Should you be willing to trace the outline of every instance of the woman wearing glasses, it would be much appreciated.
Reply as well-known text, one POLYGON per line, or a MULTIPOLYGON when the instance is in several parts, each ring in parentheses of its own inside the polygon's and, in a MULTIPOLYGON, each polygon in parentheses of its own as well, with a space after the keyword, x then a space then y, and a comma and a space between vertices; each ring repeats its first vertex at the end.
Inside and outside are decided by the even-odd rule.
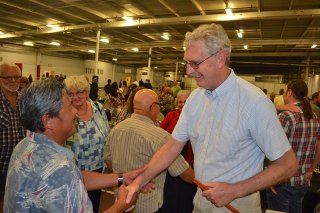
MULTIPOLYGON (((84 76, 70 76, 65 79, 65 83, 67 92, 72 101, 72 105, 77 109, 77 119, 76 124, 77 132, 69 138, 68 138, 65 144, 67 148, 70 148, 74 153, 75 162, 81 171, 84 170, 91 171, 102 172, 103 168, 103 151, 105 143, 105 137, 109 134, 110 130, 106 115, 100 103, 95 103, 89 99, 90 87, 89 83, 84 76)), ((101 190, 87 192, 92 203, 94 212, 98 213, 99 209, 100 198, 101 190)))

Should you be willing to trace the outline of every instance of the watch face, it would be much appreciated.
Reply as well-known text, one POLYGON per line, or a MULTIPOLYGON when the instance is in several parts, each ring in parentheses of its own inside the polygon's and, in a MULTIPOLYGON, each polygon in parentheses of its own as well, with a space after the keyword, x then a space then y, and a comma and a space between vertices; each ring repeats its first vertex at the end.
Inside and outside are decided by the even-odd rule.
POLYGON ((120 175, 118 177, 118 186, 121 186, 123 183, 123 177, 124 176, 120 175))

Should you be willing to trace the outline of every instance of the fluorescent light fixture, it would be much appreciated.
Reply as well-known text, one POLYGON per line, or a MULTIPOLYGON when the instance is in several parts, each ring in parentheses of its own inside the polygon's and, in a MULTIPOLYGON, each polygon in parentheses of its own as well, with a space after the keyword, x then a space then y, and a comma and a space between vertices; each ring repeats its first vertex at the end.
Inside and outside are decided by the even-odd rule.
POLYGON ((123 16, 122 19, 128 21, 129 22, 133 21, 133 18, 131 17, 123 16))
POLYGON ((169 34, 167 33, 163 33, 163 35, 161 37, 166 40, 167 40, 171 39, 169 38, 169 34))
POLYGON ((310 47, 312 48, 316 48, 317 46, 317 44, 314 44, 310 47))
POLYGON ((132 48, 132 51, 137 52, 139 52, 139 49, 137 48, 132 48))
POLYGON ((60 26, 58 25, 50 24, 45 25, 50 28, 56 29, 60 29, 60 26))
POLYGON ((3 35, 5 33, 1 31, 0 30, 0 35, 3 35))
POLYGON ((58 42, 53 41, 49 44, 56 46, 60 46, 61 44, 58 42))
POLYGON ((101 41, 99 42, 108 43, 109 43, 109 39, 105 38, 103 38, 99 40, 101 41))
POLYGON ((95 50, 89 49, 91 50, 88 50, 89 53, 95 53, 95 50))
POLYGON ((244 47, 243 45, 244 49, 248 49, 248 45, 244 45, 244 47))
POLYGON ((227 7, 226 9, 225 7, 225 11, 226 13, 229 17, 233 17, 233 14, 231 9, 227 7))
POLYGON ((119 59, 115 58, 112 58, 113 61, 117 61, 119 59))
POLYGON ((237 31, 237 34, 238 38, 242 38, 243 36, 243 30, 241 29, 237 31))
POLYGON ((27 41, 23 43, 24 45, 29 46, 34 46, 34 43, 30 41, 27 41))

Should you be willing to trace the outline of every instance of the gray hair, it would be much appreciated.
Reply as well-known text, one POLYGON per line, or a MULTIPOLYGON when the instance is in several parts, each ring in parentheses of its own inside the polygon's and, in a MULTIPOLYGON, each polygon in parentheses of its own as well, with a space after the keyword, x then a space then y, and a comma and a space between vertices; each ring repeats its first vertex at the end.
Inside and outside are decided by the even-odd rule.
POLYGON ((45 128, 42 122, 42 118, 45 114, 50 118, 58 117, 61 109, 63 105, 63 100, 62 98, 65 92, 64 84, 54 79, 47 79, 45 80, 39 80, 32 83, 22 94, 19 102, 20 112, 20 117, 22 125, 27 129, 34 132, 39 131, 45 131, 45 128))
POLYGON ((13 63, 4 62, 0 63, 0 75, 1 77, 2 73, 4 70, 9 68, 11 71, 18 71, 20 74, 21 76, 21 69, 15 64, 13 63))
POLYGON ((65 82, 66 90, 68 91, 73 87, 74 87, 81 91, 85 91, 89 93, 90 91, 90 85, 88 81, 84 75, 80 75, 82 76, 71 76, 67 77, 64 81, 65 82))
POLYGON ((221 25, 212 23, 213 24, 209 24, 201 25, 192 32, 187 32, 185 36, 184 46, 187 49, 191 46, 193 42, 200 40, 203 40, 205 44, 209 54, 214 54, 218 52, 219 50, 224 49, 226 50, 227 56, 226 61, 226 65, 229 65, 230 61, 231 47, 231 43, 228 37, 228 36, 221 25))
POLYGON ((177 98, 175 99, 179 99, 180 96, 184 95, 188 97, 189 97, 190 93, 190 91, 188 90, 180 90, 177 94, 177 98))

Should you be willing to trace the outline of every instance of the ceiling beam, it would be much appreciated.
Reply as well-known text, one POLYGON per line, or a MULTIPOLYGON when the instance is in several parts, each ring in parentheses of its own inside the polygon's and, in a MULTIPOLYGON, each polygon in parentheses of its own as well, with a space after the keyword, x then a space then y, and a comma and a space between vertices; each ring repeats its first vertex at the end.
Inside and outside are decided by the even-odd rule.
MULTIPOLYGON (((96 23, 79 25, 65 26, 54 30, 47 28, 40 30, 36 30, 18 31, 11 33, 0 35, 0 39, 6 38, 19 37, 25 35, 42 34, 46 34, 67 31, 87 29, 96 29, 119 28, 128 27, 145 26, 149 26, 166 25, 170 24, 174 25, 185 24, 198 24, 203 23, 222 22, 229 21, 252 20, 273 20, 294 19, 313 18, 320 17, 320 9, 308 9, 304 10, 292 10, 274 11, 254 12, 250 12, 234 13, 234 17, 229 17, 225 14, 204 15, 163 18, 139 19, 134 23, 129 23, 126 21, 118 21, 102 23, 96 23)), ((60 10, 58 11, 66 13, 64 10, 60 10)), ((34 3, 38 1, 33 0, 34 3)))
MULTIPOLYGON (((245 41, 237 39, 232 39, 231 42, 233 48, 237 47, 241 47, 242 50, 244 44, 251 46, 256 46, 279 45, 310 45, 310 46, 314 43, 320 43, 320 38, 316 39, 267 39, 249 40, 245 40, 245 41)), ((104 44, 100 45, 100 49, 118 49, 129 48, 133 48, 138 46, 140 49, 154 47, 182 47, 183 43, 182 39, 177 41, 164 41, 140 42, 130 43, 104 44)), ((79 46, 77 47, 64 47, 44 48, 40 50, 43 52, 66 51, 73 51, 83 49, 85 50, 95 48, 95 46, 79 46)))

